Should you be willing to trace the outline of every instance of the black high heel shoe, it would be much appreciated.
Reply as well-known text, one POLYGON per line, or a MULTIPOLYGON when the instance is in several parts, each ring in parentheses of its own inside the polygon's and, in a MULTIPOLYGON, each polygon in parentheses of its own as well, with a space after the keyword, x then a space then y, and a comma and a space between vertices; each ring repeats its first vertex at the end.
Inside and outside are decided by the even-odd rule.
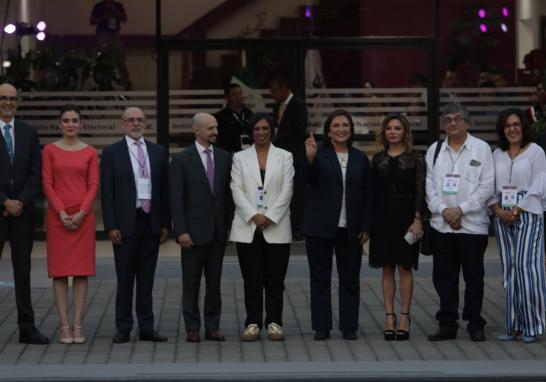
MULTIPOLYGON (((385 329, 383 332, 385 341, 391 341, 395 340, 396 334, 395 330, 385 329)), ((393 328, 395 328, 397 319, 395 314, 393 313, 386 313, 386 316, 393 316, 393 328)))
POLYGON ((402 315, 406 315, 408 320, 408 331, 399 329, 396 332, 396 337, 395 335, 397 341, 402 341, 409 340, 410 333, 409 328, 411 324, 410 312, 403 312, 399 313, 402 315))

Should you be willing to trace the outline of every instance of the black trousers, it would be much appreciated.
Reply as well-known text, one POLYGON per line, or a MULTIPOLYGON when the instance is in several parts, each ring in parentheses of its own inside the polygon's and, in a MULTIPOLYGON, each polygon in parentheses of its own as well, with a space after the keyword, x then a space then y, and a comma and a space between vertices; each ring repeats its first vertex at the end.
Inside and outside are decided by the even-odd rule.
POLYGON ((31 254, 33 246, 33 235, 34 227, 32 218, 9 218, 0 217, 0 256, 1 256, 5 241, 9 241, 11 248, 11 257, 15 286, 15 293, 17 312, 17 322, 21 331, 31 330, 35 327, 34 316, 31 301, 31 286, 30 282, 31 260, 31 254))
POLYGON ((261 329, 264 324, 266 328, 271 322, 283 326, 282 318, 283 308, 284 282, 289 260, 290 244, 275 244, 266 242, 261 231, 256 230, 252 243, 237 243, 237 250, 240 268, 244 280, 245 306, 247 316, 244 325, 257 324, 261 329), (266 317, 264 322, 263 317, 264 297, 265 290, 265 307, 266 317))
POLYGON ((201 326, 201 319, 199 305, 199 296, 201 280, 203 273, 205 277, 204 322, 205 330, 208 331, 219 329, 220 316, 222 307, 221 294, 221 279, 223 260, 225 249, 225 242, 220 242, 215 234, 212 242, 206 245, 192 247, 190 250, 181 250, 181 258, 183 285, 182 305, 186 331, 198 331, 201 326))
POLYGON ((459 275, 461 267, 465 284, 463 320, 468 321, 467 330, 472 331, 478 329, 482 329, 486 322, 481 316, 484 291, 484 253, 488 243, 488 235, 441 233, 432 228, 433 262, 433 283, 440 299, 440 309, 436 315, 440 328, 457 331, 458 326, 457 321, 459 317, 458 311, 459 299, 459 275))
POLYGON ((115 264, 117 279, 116 308, 116 327, 118 332, 125 333, 130 332, 133 326, 132 304, 133 300, 134 285, 136 280, 136 291, 135 308, 140 332, 148 331, 154 329, 153 298, 152 293, 159 248, 159 236, 152 233, 150 229, 149 216, 138 209, 135 225, 135 230, 132 236, 122 238, 122 244, 118 246, 114 245, 115 264))
POLYGON ((343 228, 338 228, 337 236, 333 239, 328 239, 306 236, 306 243, 307 255, 310 271, 311 299, 312 329, 316 331, 326 331, 332 328, 331 280, 333 257, 333 252, 335 248, 337 269, 339 280, 339 327, 342 332, 356 332, 358 327, 360 296, 360 272, 362 260, 362 245, 358 242, 352 242, 348 240, 347 229, 343 228))

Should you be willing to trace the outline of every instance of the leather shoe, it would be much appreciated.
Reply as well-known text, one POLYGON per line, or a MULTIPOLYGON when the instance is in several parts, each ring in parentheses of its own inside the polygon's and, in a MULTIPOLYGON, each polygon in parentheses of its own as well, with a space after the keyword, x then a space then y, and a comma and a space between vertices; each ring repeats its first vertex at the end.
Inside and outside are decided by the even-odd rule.
POLYGON ((22 343, 30 344, 45 345, 49 344, 50 342, 49 338, 45 336, 36 328, 26 331, 20 331, 19 336, 19 342, 22 343))
POLYGON ((216 329, 215 330, 211 330, 206 332, 205 334, 205 338, 206 340, 217 341, 225 341, 226 339, 222 332, 220 330, 216 329))
POLYGON ((451 330, 443 328, 439 328, 435 333, 428 336, 429 341, 436 342, 436 341, 440 341, 456 339, 457 335, 457 330, 451 330))
POLYGON ((469 331, 470 339, 475 342, 481 342, 485 341, 485 335, 483 329, 475 329, 477 330, 469 331))
POLYGON ((162 342, 167 342, 169 338, 159 335, 155 330, 151 330, 142 332, 139 333, 139 340, 141 341, 162 342))
POLYGON ((113 338, 112 342, 116 344, 126 343, 130 341, 130 337, 129 333, 123 332, 116 332, 115 336, 113 338))
POLYGON ((321 341, 326 340, 330 338, 330 332, 328 331, 316 331, 314 335, 314 340, 317 341, 321 341))
POLYGON ((200 336, 198 331, 193 331, 191 330, 187 332, 186 341, 187 342, 191 342, 196 343, 200 342, 200 336))
POLYGON ((342 334, 343 339, 348 340, 357 340, 358 337, 357 336, 356 332, 350 331, 344 331, 342 334))

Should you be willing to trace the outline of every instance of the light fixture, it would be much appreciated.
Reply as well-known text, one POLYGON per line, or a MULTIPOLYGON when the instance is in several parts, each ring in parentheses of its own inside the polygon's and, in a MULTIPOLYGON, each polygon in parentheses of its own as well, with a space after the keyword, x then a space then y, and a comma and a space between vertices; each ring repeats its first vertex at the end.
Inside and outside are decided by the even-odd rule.
POLYGON ((505 23, 501 23, 501 26, 500 27, 503 32, 506 33, 508 32, 508 27, 505 23))
POLYGON ((7 68, 11 67, 11 61, 7 60, 6 60, 2 62, 2 67, 7 68))
POLYGON ((42 31, 41 31, 36 34, 36 39, 40 41, 41 41, 45 40, 46 36, 46 34, 42 31))
POLYGON ((509 11, 508 7, 504 6, 505 7, 502 7, 501 11, 503 16, 505 17, 509 17, 509 11))
POLYGON ((40 21, 36 24, 36 28, 37 30, 42 32, 46 30, 47 24, 44 22, 46 21, 40 21))
POLYGON ((486 24, 482 23, 479 27, 481 32, 483 33, 487 33, 488 32, 488 28, 486 24))
POLYGON ((482 19, 484 19, 485 18, 487 14, 485 9, 481 8, 478 12, 478 16, 482 19))
POLYGON ((17 29, 15 25, 13 24, 6 24, 4 28, 4 32, 8 34, 13 34, 17 29))

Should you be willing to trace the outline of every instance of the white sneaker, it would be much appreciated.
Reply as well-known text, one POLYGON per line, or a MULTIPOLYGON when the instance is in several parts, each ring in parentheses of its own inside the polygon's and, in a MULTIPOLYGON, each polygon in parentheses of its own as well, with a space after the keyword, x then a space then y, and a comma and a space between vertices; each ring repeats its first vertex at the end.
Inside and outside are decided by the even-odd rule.
POLYGON ((268 338, 273 341, 283 341, 284 339, 284 333, 283 335, 282 327, 275 323, 270 323, 268 326, 268 338))
POLYGON ((257 324, 249 324, 246 328, 244 332, 241 336, 241 340, 245 342, 249 342, 256 341, 260 338, 260 329, 257 324))

